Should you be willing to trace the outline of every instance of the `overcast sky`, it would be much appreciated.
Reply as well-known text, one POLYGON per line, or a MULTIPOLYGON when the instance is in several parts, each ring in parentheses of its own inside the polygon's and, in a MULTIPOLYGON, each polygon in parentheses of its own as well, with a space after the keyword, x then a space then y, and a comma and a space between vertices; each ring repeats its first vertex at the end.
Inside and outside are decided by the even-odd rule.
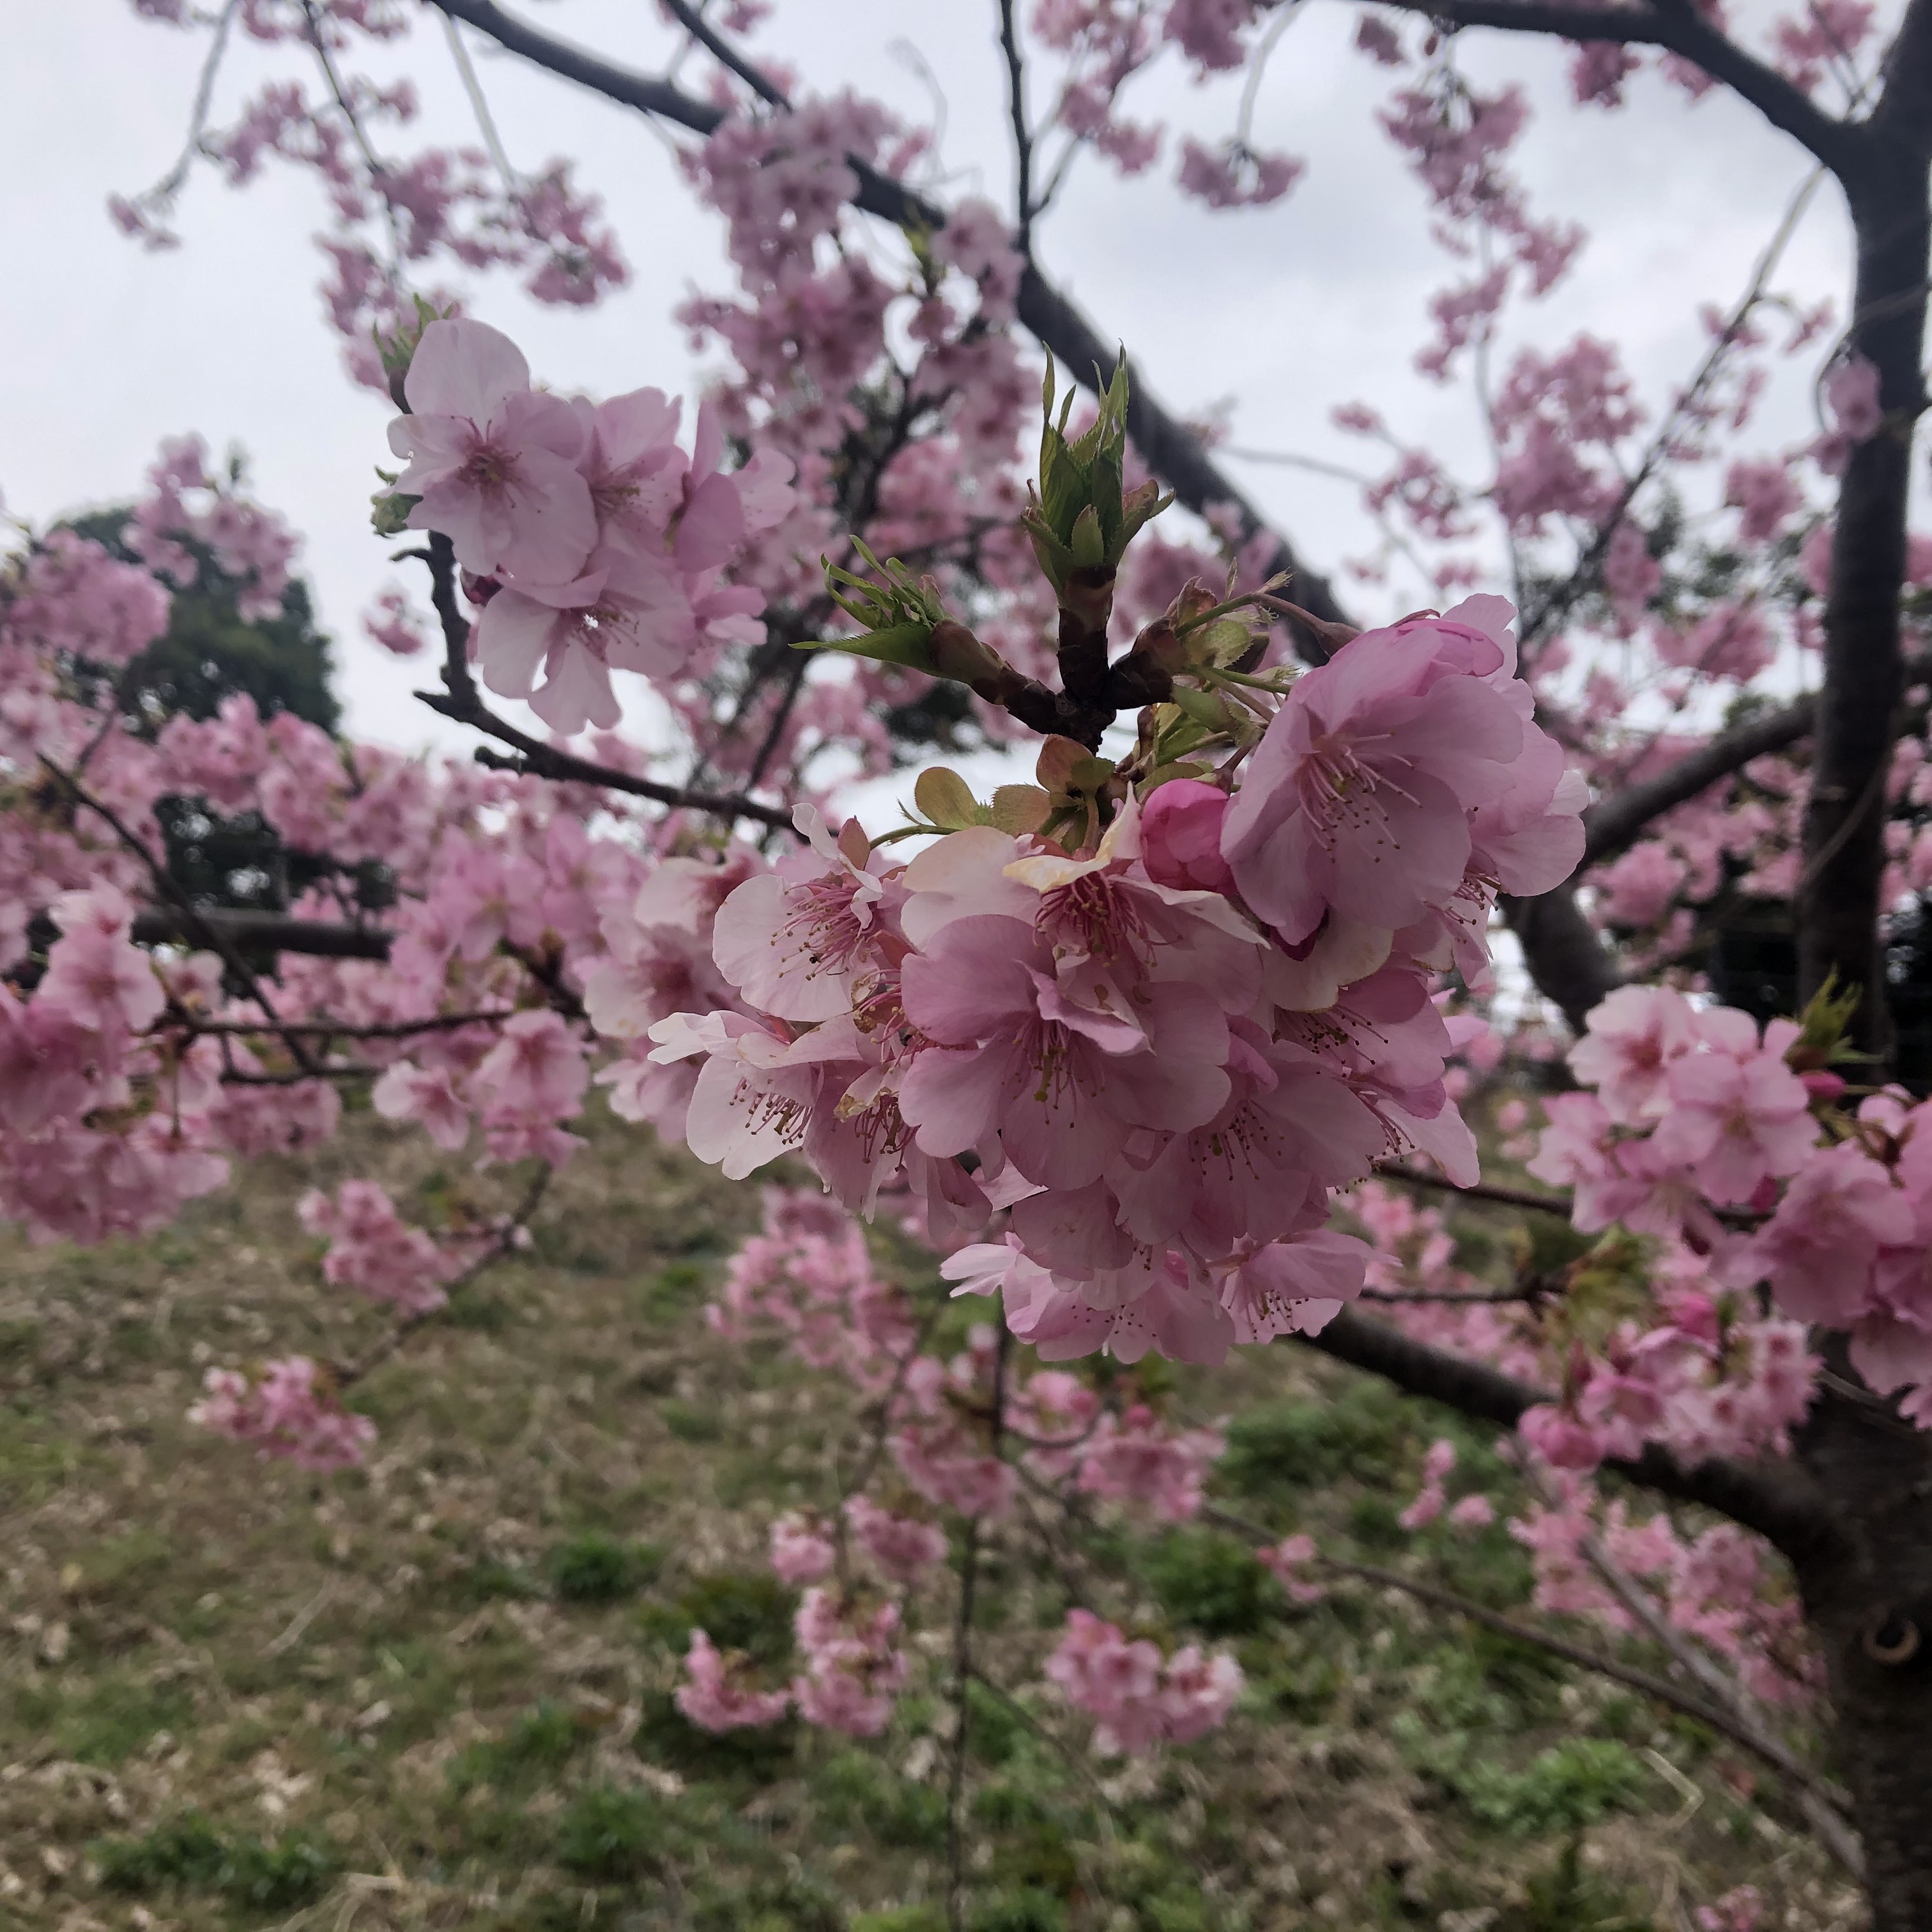
MULTIPOLYGON (((181 148, 203 40, 136 20, 124 0, 13 4, 0 92, 0 211, 10 271, 0 280, 0 487, 13 513, 36 520, 134 492, 160 438, 190 430, 249 452, 257 491, 298 527, 355 733, 411 746, 450 730, 406 696, 422 675, 364 640, 358 617, 394 574, 365 521, 387 406, 347 381, 316 294, 325 206, 312 178, 277 165, 238 192, 201 170, 182 201, 178 250, 146 254, 110 226, 103 202, 164 174, 181 148)), ((1387 80, 1346 50, 1354 10, 1336 0, 1308 0, 1270 68, 1256 123, 1258 140, 1306 157, 1309 173, 1288 200, 1264 211, 1210 216, 1150 176, 1129 184, 1084 162, 1038 241, 1043 268, 1131 351, 1166 402, 1190 412, 1230 400, 1235 444, 1360 460, 1328 419, 1336 402, 1369 397, 1401 432, 1453 453, 1480 447, 1465 399, 1413 374, 1428 292, 1445 278, 1417 193, 1370 117, 1387 80)), ((1577 272, 1534 319, 1537 339, 1554 345, 1580 328, 1615 338, 1653 402, 1683 376, 1703 346, 1698 304, 1734 300, 1806 166, 1798 149, 1726 96, 1693 105, 1659 82, 1640 82, 1622 115, 1567 109, 1558 51, 1528 40, 1468 34, 1465 66, 1475 76, 1521 75, 1541 110, 1522 159, 1539 211, 1581 220, 1592 237, 1577 272)), ((704 374, 670 311, 689 290, 730 288, 718 224, 684 189, 665 140, 632 115, 472 42, 508 149, 525 169, 566 153, 608 203, 634 272, 632 287, 592 312, 541 309, 500 280, 481 285, 472 311, 513 333, 554 386, 608 393, 650 383, 688 391, 704 374)), ((783 0, 758 44, 790 61, 809 92, 852 85, 922 118, 940 77, 946 120, 935 193, 1010 194, 994 0, 783 0)), ((1314 563, 1330 568, 1370 541, 1348 488, 1282 468, 1230 465, 1314 563)), ((660 70, 672 44, 650 0, 519 0, 526 16, 626 64, 660 70)), ((407 64, 425 104, 408 146, 474 137, 447 48, 430 16, 390 66, 407 64)), ((1786 286, 1843 304, 1846 254, 1835 192, 1820 195, 1787 258, 1786 286)), ((1217 135, 1233 125, 1236 86, 1198 90, 1162 74, 1132 104, 1217 135)), ((216 97, 217 124, 268 73, 309 75, 293 51, 239 43, 216 97)), ((1809 402, 1795 380, 1763 430, 1766 443, 1803 432, 1809 402)), ((1740 0, 1732 14, 1748 22, 1773 10, 1766 0, 1740 0)))

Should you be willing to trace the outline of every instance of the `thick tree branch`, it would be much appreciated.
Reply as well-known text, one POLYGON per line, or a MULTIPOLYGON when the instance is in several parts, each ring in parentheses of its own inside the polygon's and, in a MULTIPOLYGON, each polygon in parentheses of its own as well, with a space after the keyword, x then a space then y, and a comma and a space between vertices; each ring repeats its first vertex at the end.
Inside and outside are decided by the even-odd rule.
POLYGON ((1570 4, 1570 0, 1390 0, 1390 4, 1454 28, 1480 28, 1555 36, 1573 40, 1653 45, 1683 56, 1757 109, 1769 122, 1792 136, 1841 178, 1858 167, 1864 149, 1862 130, 1823 113, 1798 86, 1708 24, 1688 0, 1652 0, 1649 5, 1570 4))
MULTIPOLYGON (((1604 1469, 1670 1498, 1706 1507, 1762 1534, 1796 1564, 1849 1559, 1841 1532, 1822 1492, 1796 1464, 1783 1462, 1748 1465, 1716 1458, 1687 1468, 1667 1452, 1653 1445, 1634 1460, 1606 1460, 1604 1469)), ((1322 1353, 1385 1378, 1409 1394, 1432 1400, 1504 1430, 1514 1430, 1526 1411, 1555 1398, 1492 1367, 1450 1354, 1412 1339, 1392 1327, 1344 1309, 1318 1334, 1294 1338, 1322 1353)))
POLYGON ((177 908, 162 908, 137 914, 130 934, 136 944, 200 943, 204 930, 213 931, 237 948, 290 952, 308 956, 386 962, 394 935, 382 928, 294 917, 272 912, 202 908, 188 912, 177 908))
POLYGON ((1521 945, 1529 974, 1540 993, 1558 1007, 1574 1033, 1582 1034, 1587 1015, 1620 982, 1613 956, 1584 914, 1573 889, 1567 885, 1532 898, 1504 898, 1499 903, 1508 923, 1521 945))
POLYGON ((1809 694, 1792 703, 1716 736, 1654 776, 1598 801, 1582 816, 1586 843, 1579 870, 1615 857, 1633 845, 1654 820, 1762 756, 1789 748, 1810 734, 1816 717, 1816 697, 1809 694))
POLYGON ((1927 404, 1922 368, 1932 220, 1925 155, 1908 143, 1886 142, 1879 153, 1887 165, 1847 185, 1858 252, 1849 349, 1877 369, 1882 422, 1877 432, 1850 449, 1840 487, 1824 626, 1823 677, 1814 728, 1812 782, 1804 826, 1804 870, 1798 892, 1800 999, 1809 999, 1830 977, 1864 994, 1852 1022, 1852 1045, 1888 1061, 1892 1042, 1880 932, 1887 814, 1882 772, 1891 757, 1895 714, 1904 680, 1900 628, 1913 427, 1927 404))
MULTIPOLYGON (((728 117, 722 110, 667 82, 614 64, 513 17, 491 0, 429 0, 445 14, 466 22, 532 64, 622 104, 707 136, 728 117)), ((1127 423, 1129 434, 1142 458, 1185 506, 1198 514, 1217 504, 1232 506, 1247 534, 1268 527, 1260 512, 1210 459, 1198 436, 1160 405, 1138 371, 1134 371, 1127 423)), ((1018 319, 1077 380, 1093 389, 1113 370, 1118 347, 1028 263, 1018 293, 1018 319)), ((848 160, 858 184, 851 206, 896 224, 932 232, 944 226, 947 211, 916 190, 854 157, 848 160)), ((1288 572, 1296 602, 1316 616, 1328 621, 1347 621, 1327 578, 1306 568, 1286 538, 1278 537, 1268 573, 1288 572)), ((1290 620, 1298 649, 1316 662, 1328 655, 1316 634, 1290 620)))

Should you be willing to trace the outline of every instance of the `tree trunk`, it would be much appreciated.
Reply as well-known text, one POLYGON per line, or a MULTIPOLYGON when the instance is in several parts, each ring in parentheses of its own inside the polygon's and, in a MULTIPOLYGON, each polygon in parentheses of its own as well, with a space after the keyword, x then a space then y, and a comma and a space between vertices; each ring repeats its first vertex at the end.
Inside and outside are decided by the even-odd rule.
POLYGON ((1901 680, 1900 603, 1906 568, 1906 524, 1912 430, 1924 401, 1921 368, 1931 217, 1923 129, 1895 130, 1874 122, 1864 166, 1845 181, 1858 250, 1850 347, 1877 367, 1885 426, 1851 450, 1840 488, 1826 618, 1824 680, 1818 703, 1812 782, 1804 825, 1804 869, 1798 896, 1801 999, 1808 999, 1834 974, 1839 986, 1864 989, 1852 1024, 1855 1045, 1888 1061, 1892 1046, 1879 922, 1887 806, 1885 785, 1901 680))
POLYGON ((1851 1792, 1852 1819, 1864 1846, 1873 1932, 1932 1932, 1932 1438, 1876 1406, 1827 1390, 1822 1391, 1796 1444, 1802 1459, 1840 1510, 1858 1554, 1852 1561, 1798 1562, 1796 1565, 1805 1612, 1826 1658, 1835 1730, 1834 1769, 1851 1792))

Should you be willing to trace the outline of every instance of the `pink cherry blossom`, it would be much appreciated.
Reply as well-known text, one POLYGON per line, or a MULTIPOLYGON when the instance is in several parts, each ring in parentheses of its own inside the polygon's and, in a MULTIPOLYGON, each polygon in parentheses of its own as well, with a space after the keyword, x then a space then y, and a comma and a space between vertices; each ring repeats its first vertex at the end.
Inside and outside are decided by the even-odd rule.
POLYGON ((449 537, 460 564, 482 575, 501 569, 536 584, 562 584, 578 577, 596 536, 590 489, 576 466, 584 446, 584 428, 566 400, 530 389, 529 364, 508 337, 481 322, 440 320, 426 325, 411 363, 406 388, 411 412, 392 424, 389 442, 396 454, 411 459, 395 484, 398 493, 420 498, 408 516, 411 527, 440 530, 449 537))
POLYGON ((773 1571, 787 1584, 815 1582, 829 1574, 833 1567, 836 1554, 835 1545, 815 1525, 795 1512, 788 1512, 773 1520, 770 1533, 770 1559, 773 1571))
POLYGON ((1150 795, 1142 808, 1140 833, 1143 858, 1149 877, 1159 884, 1178 888, 1226 892, 1232 889, 1234 877, 1220 851, 1222 824, 1228 808, 1228 796, 1218 788, 1195 780, 1175 779, 1160 786, 1150 795))
POLYGON ((777 1723, 784 1717, 792 1702, 789 1689, 762 1691, 747 1688, 734 1681, 735 1672, 703 1629, 692 1629, 684 1663, 686 1678, 674 1694, 678 1709, 688 1721, 705 1730, 718 1732, 777 1723))

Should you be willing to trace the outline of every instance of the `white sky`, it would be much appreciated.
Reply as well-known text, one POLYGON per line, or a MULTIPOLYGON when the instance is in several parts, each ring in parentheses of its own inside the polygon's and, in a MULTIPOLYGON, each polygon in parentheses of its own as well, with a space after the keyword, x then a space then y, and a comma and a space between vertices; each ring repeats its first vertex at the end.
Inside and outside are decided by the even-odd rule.
MULTIPOLYGON (((316 292, 326 213, 314 178, 278 164, 240 192, 201 171, 182 202, 179 250, 149 255, 112 229, 104 197, 143 188, 171 166, 183 139, 202 40, 135 20, 124 0, 10 1, 0 97, 0 487, 13 513, 35 520, 135 492, 159 438, 189 430, 249 451, 257 493, 298 527, 355 734, 402 746, 458 736, 407 695, 424 674, 367 641, 358 620, 376 590, 397 579, 365 522, 387 407, 346 380, 316 292)), ((1466 400, 1413 374, 1428 293, 1448 278, 1414 190, 1369 115, 1387 80, 1346 49, 1355 10, 1335 0, 1307 0, 1263 88, 1256 137, 1308 158, 1302 184, 1271 209, 1210 216, 1151 176, 1127 184, 1087 160, 1038 239, 1042 268, 1131 350, 1166 403, 1189 412, 1232 398, 1234 443, 1360 461, 1363 450, 1329 425, 1336 402, 1366 396, 1402 435, 1454 453, 1479 447, 1466 400)), ((1616 340, 1653 404, 1693 365, 1703 345, 1698 305, 1733 301, 1807 163, 1795 146, 1725 95, 1694 106, 1658 82, 1640 82, 1624 114, 1568 111, 1558 50, 1515 38, 1468 34, 1466 70, 1521 76, 1543 109, 1520 158, 1538 212, 1581 219, 1592 236, 1579 268, 1532 325, 1546 346, 1583 328, 1616 340)), ((540 309, 504 281, 484 283, 472 310, 516 335, 541 378, 562 389, 691 388, 703 370, 669 313, 688 290, 730 289, 717 220, 692 200, 663 142, 636 117, 472 41, 508 149, 525 169, 564 152, 607 200, 634 274, 630 290, 591 312, 540 309)), ((920 117, 929 97, 899 48, 915 45, 948 97, 941 195, 983 191, 1005 203, 1010 182, 994 0, 784 0, 758 44, 792 62, 807 91, 854 85, 920 117)), ((1274 467, 1229 466, 1316 565, 1327 569, 1370 543, 1348 486, 1274 467)), ((526 18, 639 68, 659 69, 671 44, 649 0, 515 0, 526 18)), ((426 112, 395 150, 474 136, 439 28, 427 18, 406 47, 426 112)), ((1846 252, 1836 191, 1826 192, 1787 256, 1786 287, 1844 305, 1846 252)), ((1172 115, 1215 137, 1232 126, 1238 83, 1200 92, 1160 75, 1129 111, 1172 115)), ((268 72, 313 76, 291 48, 262 51, 239 39, 216 100, 218 125, 268 72)), ((1810 404, 1800 376, 1762 428, 1764 446, 1805 433, 1810 404)), ((1732 13, 1748 22, 1776 11, 1766 0, 1741 0, 1732 13)), ((1343 587, 1354 606, 1372 614, 1376 594, 1343 587)))

